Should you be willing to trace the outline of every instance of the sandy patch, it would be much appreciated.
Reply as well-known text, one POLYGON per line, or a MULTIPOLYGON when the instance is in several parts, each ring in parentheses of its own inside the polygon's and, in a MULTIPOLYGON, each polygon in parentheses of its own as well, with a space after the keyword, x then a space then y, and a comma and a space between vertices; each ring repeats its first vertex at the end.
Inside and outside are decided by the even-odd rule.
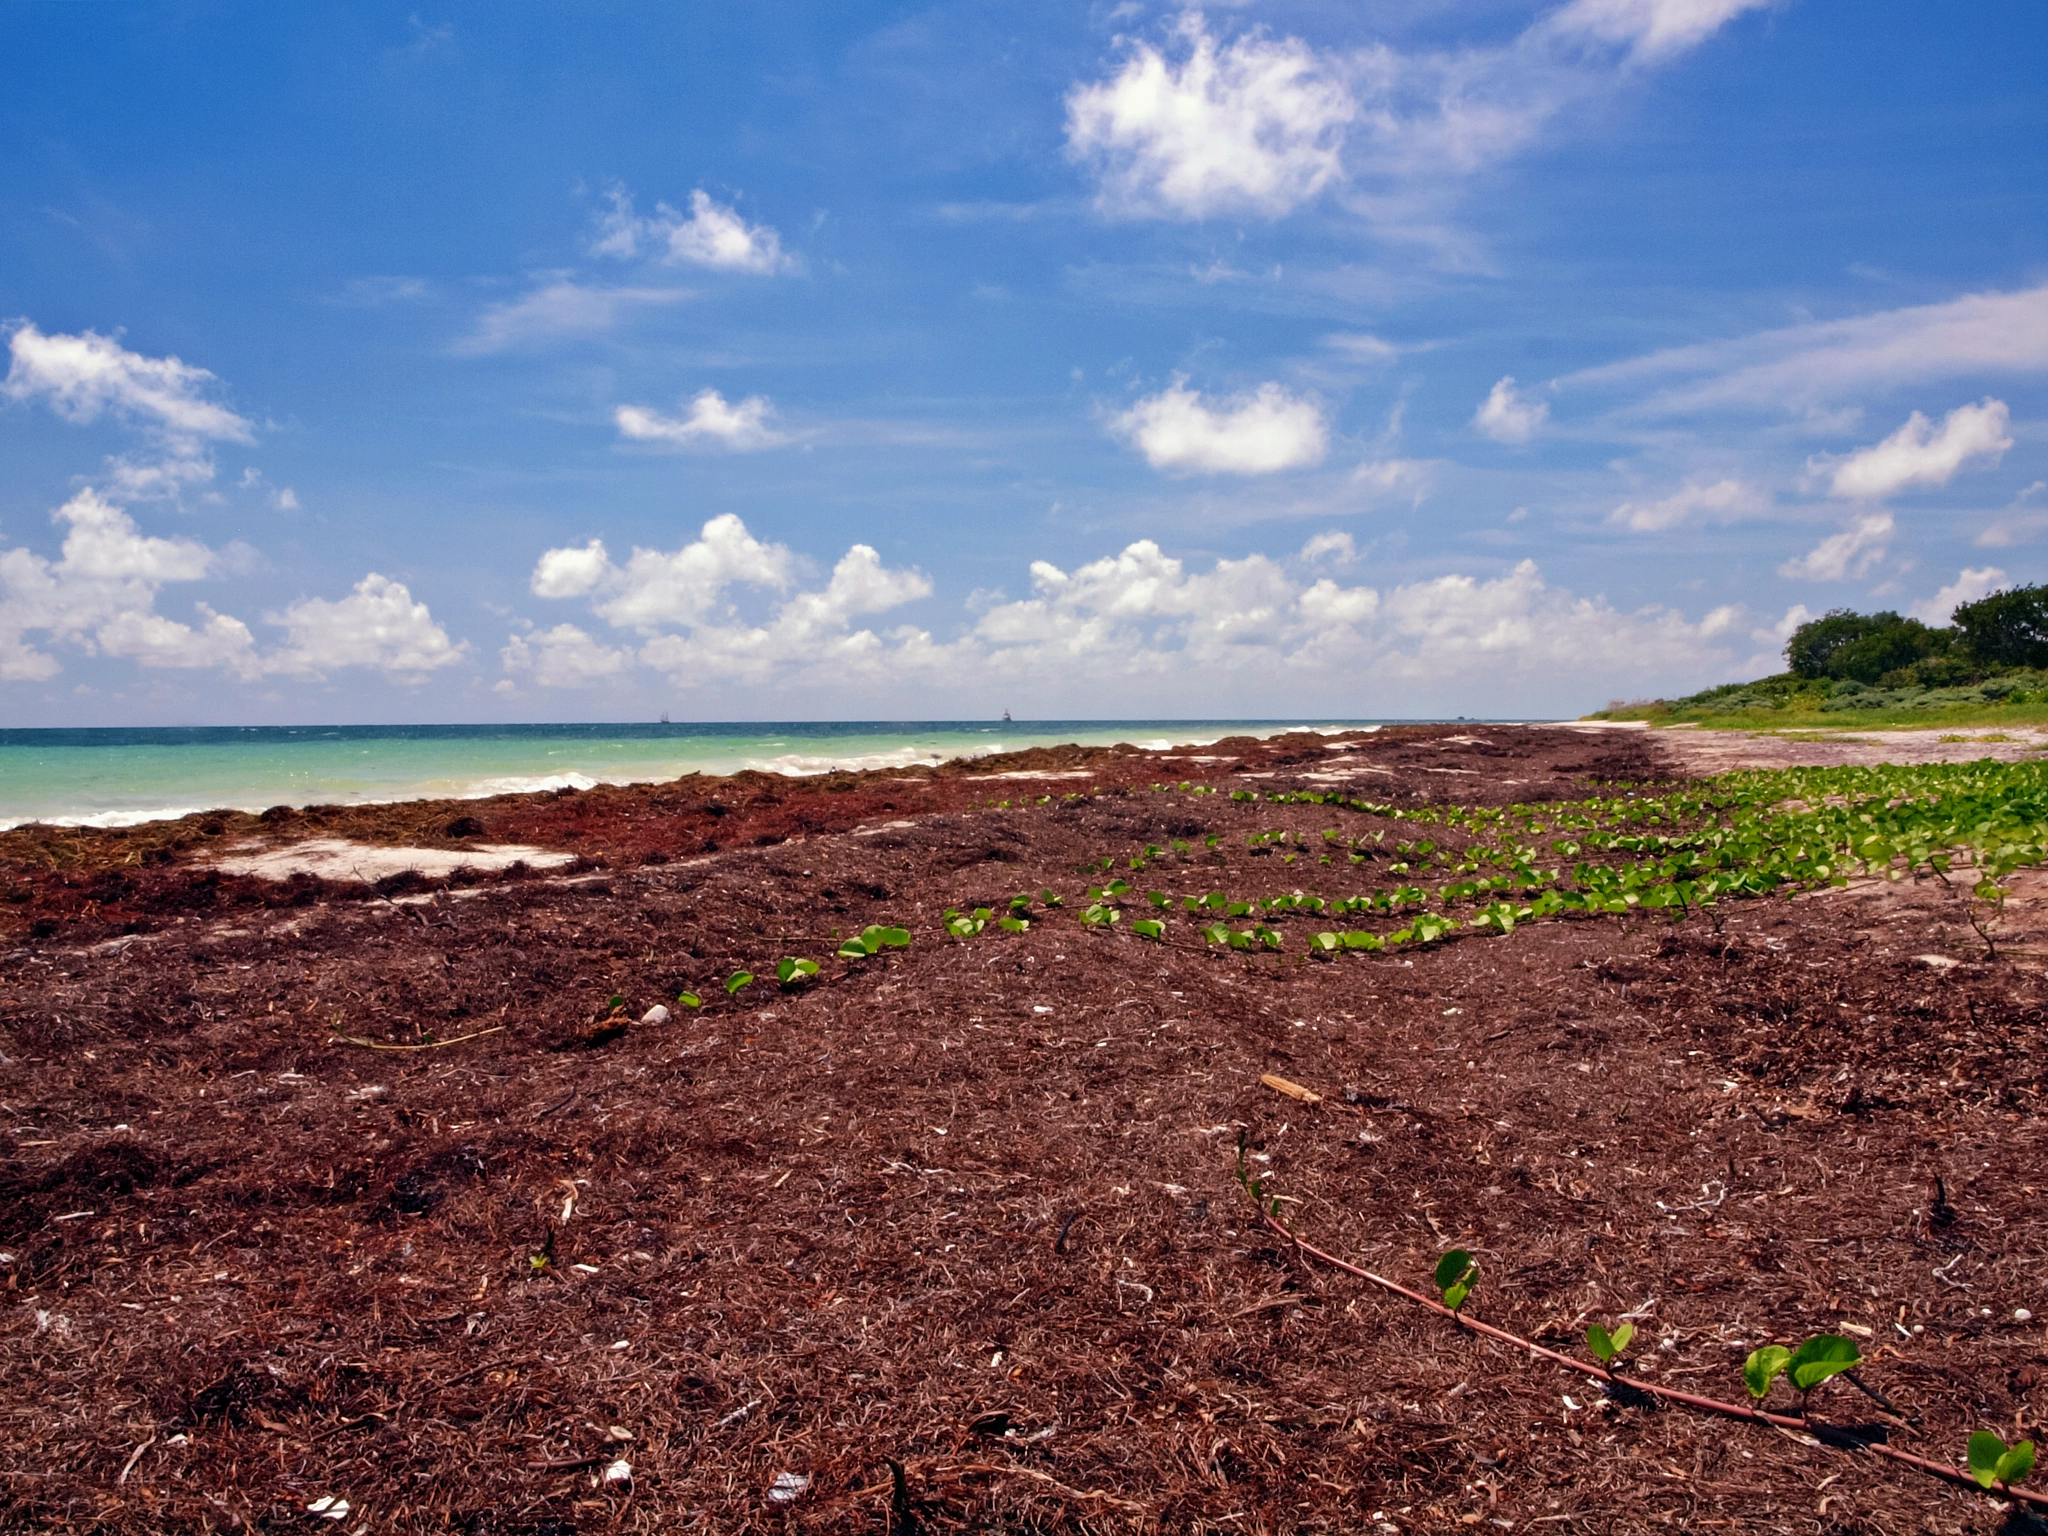
POLYGON ((1657 747, 1695 774, 1708 775, 1746 768, 1969 762, 1989 757, 2003 761, 2021 760, 2048 749, 2048 729, 2028 726, 1949 729, 1845 729, 1838 735, 1757 733, 1673 727, 1655 731, 1652 738, 1657 747))
POLYGON ((967 776, 970 782, 981 782, 997 780, 1034 780, 1083 779, 1096 777, 1093 770, 1077 769, 1062 771, 1038 770, 1018 770, 967 776))
POLYGON ((502 870, 518 862, 536 869, 556 868, 575 862, 576 854, 519 845, 484 845, 458 850, 376 846, 337 839, 314 839, 259 852, 222 858, 213 865, 225 873, 283 880, 302 873, 334 881, 356 880, 373 881, 412 870, 426 877, 441 878, 463 868, 488 871, 502 870))

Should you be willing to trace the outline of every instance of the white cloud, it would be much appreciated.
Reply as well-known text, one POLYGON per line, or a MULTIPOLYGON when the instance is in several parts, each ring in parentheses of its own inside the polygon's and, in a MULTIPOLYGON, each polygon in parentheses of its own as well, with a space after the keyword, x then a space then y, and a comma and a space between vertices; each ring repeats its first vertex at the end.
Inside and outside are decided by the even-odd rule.
POLYGON ((708 388, 699 392, 690 402, 685 417, 667 417, 641 406, 620 406, 615 413, 615 422, 622 436, 636 441, 665 443, 688 448, 719 446, 735 451, 751 451, 779 445, 789 440, 768 425, 774 409, 765 396, 756 395, 730 405, 719 391, 708 388))
POLYGON ((1382 590, 1343 586, 1328 577, 1297 584, 1264 555, 1220 561, 1208 573, 1192 573, 1148 540, 1070 574, 1042 560, 1032 566, 1034 597, 991 608, 970 637, 992 670, 1010 674, 1110 679, 1149 675, 1220 684, 1225 675, 1252 677, 1271 688, 1290 676, 1342 679, 1354 690, 1362 681, 1440 682, 1463 675, 1526 676, 1557 668, 1582 668, 1588 656, 1615 658, 1606 671, 1677 671, 1691 676, 1723 659, 1704 644, 1736 622, 1734 610, 1719 610, 1698 626, 1663 608, 1622 615, 1603 602, 1549 589, 1532 561, 1491 580, 1456 574, 1382 590))
POLYGON ((594 597, 594 610, 612 625, 650 633, 670 626, 694 626, 715 622, 731 613, 725 594, 732 585, 746 585, 782 591, 792 581, 794 560, 786 546, 757 541, 735 514, 722 514, 704 523, 698 539, 670 553, 636 547, 623 567, 613 564, 600 540, 581 548, 547 550, 538 562, 530 584, 536 595, 548 598, 594 597))
POLYGON ((1411 496, 1417 506, 1429 491, 1438 463, 1434 461, 1398 458, 1363 461, 1351 474, 1353 484, 1366 488, 1370 492, 1386 496, 1411 496))
POLYGON ((455 351, 468 355, 490 354, 525 345, 607 334, 633 309, 675 304, 691 297, 689 289, 586 286, 565 278, 552 281, 517 299, 485 309, 471 334, 457 343, 455 351))
POLYGON ((1379 337, 1366 333, 1333 333, 1322 337, 1322 345, 1356 361, 1379 364, 1392 362, 1398 358, 1402 349, 1379 337))
POLYGON ((1338 54, 1255 28, 1228 38, 1213 35, 1199 11, 1182 12, 1163 46, 1127 39, 1106 77, 1073 86, 1067 95, 1067 154, 1094 176, 1097 207, 1113 216, 1200 219, 1219 216, 1279 218, 1327 193, 1389 237, 1430 245, 1452 264, 1482 264, 1468 240, 1451 229, 1444 210, 1460 179, 1519 150, 1569 104, 1615 91, 1636 66, 1668 61, 1766 0, 1573 0, 1502 44, 1406 55, 1382 44, 1338 54))
POLYGON ((89 331, 76 335, 46 335, 32 324, 21 324, 9 339, 10 369, 0 391, 13 400, 45 399, 60 416, 77 423, 90 423, 104 411, 182 438, 252 442, 251 423, 206 396, 216 376, 173 357, 151 358, 124 349, 116 340, 89 331))
POLYGON ((631 259, 645 252, 669 264, 690 264, 717 270, 765 275, 794 269, 798 263, 783 252, 777 231, 765 225, 749 225, 732 207, 719 204, 700 188, 690 193, 691 212, 687 218, 665 203, 658 204, 654 216, 636 216, 630 194, 622 187, 614 187, 609 194, 611 209, 600 221, 599 236, 591 248, 595 254, 631 259))
POLYGON ((1091 166, 1100 178, 1097 206, 1110 214, 1198 219, 1234 213, 1276 218, 1311 199, 1341 174, 1342 136, 1359 109, 1333 63, 1294 38, 1275 41, 1255 29, 1220 48, 1198 13, 1189 12, 1177 23, 1177 61, 1143 41, 1132 45, 1122 68, 1111 80, 1074 87, 1066 97, 1068 156, 1091 166))
MULTIPOLYGON (((269 620, 288 629, 289 643, 280 650, 261 652, 246 623, 196 602, 196 624, 183 623, 155 611, 164 586, 238 574, 256 554, 239 543, 217 552, 194 540, 146 535, 125 506, 133 501, 173 498, 184 488, 212 480, 216 469, 201 444, 206 440, 251 441, 251 424, 207 397, 215 376, 174 358, 144 358, 95 333, 49 336, 25 324, 9 340, 14 363, 0 392, 13 399, 45 398, 68 421, 90 422, 107 413, 139 427, 157 446, 153 456, 112 456, 100 485, 82 490, 51 515, 66 532, 56 560, 22 547, 0 552, 0 680, 47 680, 62 667, 43 645, 64 645, 95 656, 130 659, 147 668, 220 668, 247 682, 271 673, 309 674, 333 667, 372 666, 394 675, 416 676, 460 659, 461 652, 402 585, 373 574, 340 602, 305 599, 269 620)), ((291 488, 271 488, 252 466, 239 482, 242 489, 266 488, 279 510, 298 506, 291 488)))
POLYGON ((1546 402, 1526 400, 1518 393, 1513 376, 1505 376, 1495 384, 1472 418, 1471 425, 1487 437, 1505 444, 1527 443, 1548 419, 1549 408, 1546 402))
POLYGON ((1907 609, 1907 615, 1930 625, 1939 627, 1949 625, 1955 608, 1975 601, 2003 588, 2007 581, 2006 571, 1989 566, 1981 568, 1965 568, 1960 572, 1956 581, 1907 609))
POLYGON ((265 659, 265 671, 318 675, 340 667, 369 667, 400 681, 422 680, 426 673, 461 662, 466 647, 452 642, 443 627, 434 621, 426 604, 414 600, 406 585, 373 572, 365 576, 346 597, 336 600, 304 598, 265 620, 288 630, 287 648, 265 659))
POLYGON ((1778 573, 1785 578, 1830 581, 1861 578, 1885 553, 1894 530, 1894 519, 1887 513, 1877 513, 1861 518, 1849 528, 1825 539, 1807 554, 1788 561, 1779 567, 1778 573))
POLYGON ((1300 558, 1305 562, 1313 564, 1326 558, 1333 558, 1340 564, 1347 564, 1356 559, 1357 552, 1353 536, 1345 531, 1329 531, 1311 537, 1303 547, 1300 558))
MULTIPOLYGON (((503 653, 508 670, 526 670, 548 686, 569 686, 612 675, 632 661, 670 674, 677 685, 692 686, 732 681, 763 682, 789 675, 848 683, 875 679, 892 654, 889 643, 869 629, 853 629, 852 620, 929 596, 932 583, 919 571, 887 568, 874 548, 857 543, 841 558, 823 589, 797 592, 780 602, 765 624, 742 620, 727 594, 733 586, 786 589, 793 580, 794 558, 786 547, 756 541, 738 517, 726 514, 706 522, 698 540, 673 553, 637 549, 622 568, 611 561, 601 542, 546 552, 537 565, 531 586, 542 597, 591 599, 592 611, 614 626, 650 636, 635 652, 607 649, 571 626, 512 639, 503 653)), ((921 642, 914 632, 898 631, 895 653, 921 642)))
POLYGON ((1808 471, 1818 474, 1832 468, 1830 491, 1833 496, 1877 500, 1913 485, 1945 485, 1969 460, 1986 459, 1994 466, 2013 442, 2009 432, 2009 410, 2003 401, 1988 398, 1981 404, 1966 404, 1950 412, 1937 432, 1928 418, 1915 410, 1903 426, 1879 443, 1835 461, 1811 460, 1808 471))
POLYGON ((1712 408, 1806 412, 1844 395, 1986 373, 2033 374, 2048 370, 2048 285, 2016 292, 1975 294, 1940 303, 1776 329, 1741 338, 1671 349, 1570 375, 1561 386, 1657 387, 1631 408, 1649 414, 1679 414, 1712 408))
POLYGON ((1765 494, 1737 479, 1727 478, 1708 484, 1688 484, 1670 496, 1658 500, 1626 502, 1616 507, 1607 520, 1635 531, 1663 531, 1697 519, 1724 521, 1761 512, 1770 504, 1765 494))
POLYGON ((1579 37, 1626 46, 1637 59, 1655 60, 1693 48, 1740 14, 1768 7, 1774 0, 1573 0, 1539 24, 1558 37, 1579 37))
POLYGON ((1273 381, 1211 405, 1178 377, 1167 390, 1141 400, 1110 420, 1111 434, 1135 446, 1156 470, 1264 474, 1320 463, 1328 449, 1328 432, 1319 406, 1312 400, 1294 395, 1273 381))
POLYGON ((168 583, 196 581, 216 572, 217 556, 196 541, 145 536, 125 511, 87 488, 52 513, 52 520, 68 528, 59 558, 53 562, 23 547, 0 552, 0 680, 32 680, 54 676, 62 665, 27 639, 31 632, 94 654, 129 657, 152 667, 226 666, 248 677, 259 668, 248 628, 201 605, 197 630, 155 613, 158 591, 168 583))
POLYGON ((550 688, 583 688, 620 676, 633 668, 635 657, 629 648, 607 647, 576 626, 566 623, 527 635, 514 635, 499 655, 507 674, 525 674, 537 685, 550 688))
POLYGON ((1981 547, 2007 547, 2031 540, 2048 526, 2048 481, 2037 480, 2021 491, 2004 511, 2006 515, 1986 527, 1973 542, 1981 547))

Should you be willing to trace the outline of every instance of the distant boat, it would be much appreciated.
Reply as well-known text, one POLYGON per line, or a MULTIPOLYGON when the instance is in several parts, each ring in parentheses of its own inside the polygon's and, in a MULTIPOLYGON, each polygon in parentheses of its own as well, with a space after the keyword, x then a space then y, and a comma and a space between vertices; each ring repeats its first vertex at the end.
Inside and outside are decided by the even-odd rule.
POLYGON ((671 723, 669 713, 665 711, 660 715, 660 723, 665 725, 671 723))
POLYGON ((1012 714, 1006 709, 1001 717, 1003 722, 1008 723, 1012 721, 1012 714))

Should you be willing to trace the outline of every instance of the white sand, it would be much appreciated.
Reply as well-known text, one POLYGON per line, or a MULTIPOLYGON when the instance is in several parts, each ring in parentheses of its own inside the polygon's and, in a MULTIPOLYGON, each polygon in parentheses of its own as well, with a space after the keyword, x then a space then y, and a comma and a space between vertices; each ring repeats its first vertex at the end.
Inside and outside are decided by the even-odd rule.
POLYGON ((313 839, 255 853, 220 858, 213 865, 225 873, 283 880, 302 873, 333 881, 358 880, 372 882, 407 870, 438 879, 462 868, 493 871, 521 862, 535 869, 557 868, 575 862, 576 854, 517 845, 482 845, 456 850, 366 845, 339 839, 313 839))

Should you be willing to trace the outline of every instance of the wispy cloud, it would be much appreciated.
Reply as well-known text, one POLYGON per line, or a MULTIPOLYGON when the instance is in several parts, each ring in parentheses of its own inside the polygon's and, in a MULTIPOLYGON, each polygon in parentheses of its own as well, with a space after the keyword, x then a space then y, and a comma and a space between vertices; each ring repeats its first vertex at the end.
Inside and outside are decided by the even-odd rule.
POLYGON ((1664 531, 1694 521, 1727 521, 1760 513, 1769 507, 1769 498, 1761 490, 1733 477, 1707 483, 1690 483, 1665 498, 1624 502, 1609 515, 1610 522, 1637 532, 1664 531))
POLYGON ((2048 285, 2014 292, 1974 294, 1939 303, 1775 329, 1744 337, 1675 348, 1573 374, 1559 381, 1560 387, 1644 390, 1627 408, 1647 415, 1672 416, 1711 410, 1795 412, 1881 389, 1981 374, 2036 374, 2048 369, 2048 285))
POLYGON ((457 343, 455 351, 467 355, 491 354, 530 345, 606 335, 635 309, 673 305, 693 297, 689 289, 671 288, 589 286, 561 277, 518 298, 484 310, 471 334, 457 343))

